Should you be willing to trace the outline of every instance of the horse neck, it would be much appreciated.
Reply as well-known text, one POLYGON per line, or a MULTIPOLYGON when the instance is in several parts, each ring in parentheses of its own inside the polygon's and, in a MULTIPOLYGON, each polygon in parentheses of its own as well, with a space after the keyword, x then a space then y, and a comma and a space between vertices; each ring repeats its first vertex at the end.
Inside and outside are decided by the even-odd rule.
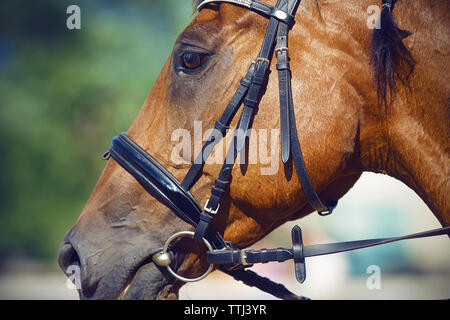
POLYGON ((447 32, 449 26, 448 19, 439 19, 448 5, 444 2, 435 2, 434 6, 426 5, 421 1, 407 10, 400 1, 394 14, 400 27, 412 31, 412 35, 404 41, 417 62, 416 68, 410 79, 407 87, 399 83, 397 96, 394 102, 385 109, 377 107, 373 101, 364 111, 365 123, 361 128, 360 145, 363 170, 387 174, 402 181, 416 192, 428 206, 443 225, 450 226, 450 213, 448 200, 449 152, 448 146, 449 126, 449 108, 450 77, 446 72, 449 68, 449 64, 445 57, 450 47, 449 40, 438 36, 447 32))

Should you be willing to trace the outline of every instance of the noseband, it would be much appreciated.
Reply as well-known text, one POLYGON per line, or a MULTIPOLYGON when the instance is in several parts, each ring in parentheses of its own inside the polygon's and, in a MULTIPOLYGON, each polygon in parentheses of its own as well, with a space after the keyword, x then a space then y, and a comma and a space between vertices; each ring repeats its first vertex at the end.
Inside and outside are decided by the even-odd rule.
POLYGON ((113 138, 111 147, 104 156, 106 160, 111 157, 126 170, 156 199, 167 207, 180 218, 195 228, 195 232, 187 231, 175 234, 169 238, 161 252, 153 256, 153 260, 157 265, 165 267, 176 278, 185 282, 199 281, 211 272, 214 265, 219 265, 219 269, 250 286, 254 286, 281 299, 304 299, 292 293, 285 287, 246 269, 256 263, 294 261, 296 278, 301 284, 306 279, 305 258, 359 249, 401 240, 450 234, 450 227, 443 228, 402 237, 365 240, 309 246, 303 246, 301 229, 297 226, 292 229, 292 248, 266 249, 261 250, 241 249, 226 241, 215 229, 212 222, 220 209, 220 203, 232 181, 231 173, 238 153, 245 147, 245 137, 264 93, 269 77, 269 69, 273 55, 276 54, 279 85, 281 137, 281 157, 284 164, 292 160, 303 191, 311 207, 321 215, 331 214, 337 203, 324 204, 316 192, 306 169, 297 133, 294 112, 291 82, 291 74, 288 43, 288 33, 295 23, 294 18, 301 0, 278 0, 275 7, 255 0, 207 0, 200 3, 198 10, 213 4, 227 3, 246 8, 269 19, 268 25, 261 49, 255 60, 251 63, 247 73, 242 79, 239 87, 220 118, 215 124, 214 130, 181 183, 149 154, 123 133, 113 138), (225 161, 211 191, 211 196, 202 209, 189 191, 200 178, 206 161, 213 149, 221 141, 217 137, 224 137, 238 110, 243 104, 243 109, 226 157, 235 161, 225 161), (173 256, 171 249, 172 242, 183 237, 190 237, 205 244, 208 250, 207 257, 210 266, 206 273, 195 279, 184 278, 176 273, 171 267, 173 256))

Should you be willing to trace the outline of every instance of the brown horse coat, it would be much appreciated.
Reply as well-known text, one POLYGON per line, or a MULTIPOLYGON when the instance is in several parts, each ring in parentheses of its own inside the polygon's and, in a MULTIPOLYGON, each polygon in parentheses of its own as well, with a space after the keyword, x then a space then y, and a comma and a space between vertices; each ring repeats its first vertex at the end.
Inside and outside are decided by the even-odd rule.
MULTIPOLYGON (((449 164, 450 42, 449 1, 398 1, 393 12, 398 25, 412 34, 403 41, 417 64, 406 85, 397 80, 395 99, 387 106, 380 106, 372 71, 370 42, 373 32, 367 26, 367 8, 375 3, 368 0, 351 1, 309 0, 303 1, 296 17, 297 23, 290 34, 290 48, 297 126, 308 172, 323 201, 328 202, 341 198, 354 184, 364 171, 384 173, 403 181, 421 197, 444 226, 450 225, 450 213, 448 199, 449 164)), ((229 100, 251 61, 256 57, 267 25, 267 20, 253 13, 224 3, 219 10, 203 9, 177 40, 172 54, 163 68, 141 111, 128 132, 129 136, 153 155, 181 181, 187 171, 189 164, 176 165, 170 161, 171 152, 178 142, 171 140, 171 133, 180 127, 193 133, 194 121, 201 120, 204 128, 212 128, 229 100), (196 73, 176 72, 173 67, 174 59, 188 48, 198 48, 212 55, 204 67, 196 73)), ((161 246, 173 232, 192 229, 146 193, 138 183, 111 159, 106 167, 76 224, 67 235, 60 253, 60 264, 64 269, 78 257, 82 272, 82 298, 117 298, 130 282, 127 298, 173 298, 182 284, 168 282, 152 263, 146 264, 150 250, 161 246)), ((277 174, 265 176, 260 174, 260 164, 235 165, 229 194, 224 200, 215 225, 225 238, 242 247, 251 245, 288 220, 300 218, 312 211, 305 198, 295 174, 280 161, 277 174)), ((272 64, 272 75, 253 124, 255 130, 279 128, 279 102, 276 72, 272 64)), ((205 166, 204 174, 192 191, 199 203, 204 203, 221 165, 213 164, 205 166)), ((205 262, 201 255, 187 254, 178 271, 186 276, 197 274, 205 262)))

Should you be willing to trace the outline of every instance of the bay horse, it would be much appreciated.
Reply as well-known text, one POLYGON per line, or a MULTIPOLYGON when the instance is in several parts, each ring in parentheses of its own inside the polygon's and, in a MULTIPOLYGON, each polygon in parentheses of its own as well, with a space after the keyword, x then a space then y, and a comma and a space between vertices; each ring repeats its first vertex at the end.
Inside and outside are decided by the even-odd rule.
MULTIPOLYGON (((450 216, 448 199, 449 151, 450 60, 449 1, 384 1, 378 4, 381 11, 381 27, 373 30, 368 27, 368 8, 375 3, 371 0, 343 1, 303 0, 295 17, 296 23, 290 32, 289 50, 292 68, 292 88, 296 106, 295 115, 305 163, 312 182, 324 203, 334 203, 345 195, 365 171, 386 174, 403 182, 420 196, 443 226, 450 226, 450 216)), ((184 163, 174 163, 170 155, 178 143, 171 138, 172 133, 180 128, 193 134, 195 121, 201 121, 203 128, 212 128, 242 77, 247 71, 247 62, 257 56, 259 48, 253 42, 262 43, 268 20, 239 6, 220 4, 202 9, 176 41, 173 51, 163 68, 140 112, 127 134, 145 150, 150 150, 156 159, 180 181, 185 175, 194 158, 184 157, 184 163)), ((65 272, 70 265, 77 265, 81 268, 80 298, 85 299, 175 299, 183 283, 170 278, 153 263, 150 256, 173 233, 193 229, 145 191, 140 184, 111 158, 74 227, 67 233, 59 253, 59 264, 65 272)), ((313 212, 296 177, 280 163, 275 175, 261 175, 261 164, 233 166, 233 179, 213 226, 227 239, 240 248, 248 247, 285 222, 301 218, 313 212)), ((276 79, 269 80, 252 125, 255 130, 280 128, 278 90, 276 79)), ((194 242, 182 241, 188 249, 179 264, 177 273, 186 276, 197 276, 206 265, 204 250, 194 242)), ((192 191, 194 197, 204 204, 221 166, 210 162, 192 191)), ((273 6, 276 0, 267 0, 273 6)))

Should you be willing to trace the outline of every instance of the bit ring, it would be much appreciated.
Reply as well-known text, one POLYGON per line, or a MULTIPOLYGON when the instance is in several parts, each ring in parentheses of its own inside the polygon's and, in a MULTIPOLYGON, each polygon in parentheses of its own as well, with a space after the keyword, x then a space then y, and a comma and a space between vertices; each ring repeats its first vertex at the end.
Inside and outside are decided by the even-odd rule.
MULTIPOLYGON (((210 265, 206 272, 202 275, 196 278, 188 278, 178 275, 170 266, 170 265, 165 266, 170 274, 176 278, 177 279, 184 282, 195 282, 199 281, 203 279, 212 272, 213 268, 213 267, 212 263, 210 265)), ((176 239, 182 237, 187 237, 194 238, 194 232, 190 231, 184 231, 176 233, 169 238, 166 242, 161 253, 165 255, 168 254, 168 250, 171 243, 176 239)), ((202 238, 202 240, 209 252, 213 252, 213 248, 209 241, 204 238, 202 238)))

